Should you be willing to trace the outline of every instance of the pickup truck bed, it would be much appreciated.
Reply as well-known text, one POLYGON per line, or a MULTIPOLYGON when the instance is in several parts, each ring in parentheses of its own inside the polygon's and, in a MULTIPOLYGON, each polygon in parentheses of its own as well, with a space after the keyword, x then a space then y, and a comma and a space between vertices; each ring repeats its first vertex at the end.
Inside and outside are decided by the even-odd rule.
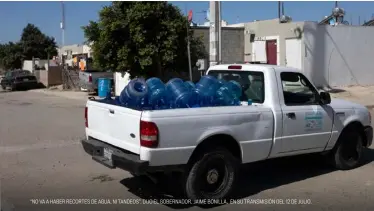
POLYGON ((306 77, 296 69, 266 65, 235 65, 217 65, 210 68, 207 74, 228 80, 237 80, 244 87, 242 100, 251 99, 254 103, 248 106, 212 107, 147 111, 140 111, 94 100, 88 100, 85 111, 86 127, 86 139, 81 141, 85 150, 93 159, 111 168, 119 167, 137 175, 147 175, 153 177, 155 172, 181 172, 181 180, 187 197, 191 199, 219 199, 229 196, 234 187, 239 170, 238 165, 272 158, 311 153, 325 153, 337 169, 347 170, 359 166, 364 148, 372 144, 373 132, 370 113, 364 106, 338 99, 331 100, 329 94, 324 92, 319 93, 306 77), (299 84, 300 88, 295 88, 295 83, 299 84))
POLYGON ((114 85, 113 74, 112 72, 97 71, 91 70, 85 70, 84 72, 80 71, 79 74, 79 83, 81 88, 91 92, 97 91, 98 87, 98 81, 96 81, 100 78, 108 78, 112 79, 112 86, 114 85))

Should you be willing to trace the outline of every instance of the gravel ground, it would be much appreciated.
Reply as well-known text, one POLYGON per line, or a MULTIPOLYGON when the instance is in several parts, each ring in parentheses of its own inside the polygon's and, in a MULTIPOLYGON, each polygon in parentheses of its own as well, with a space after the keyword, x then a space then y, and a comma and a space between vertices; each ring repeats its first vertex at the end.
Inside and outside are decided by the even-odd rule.
MULTIPOLYGON (((72 97, 68 98, 39 92, 28 92, 0 92, 0 151, 1 193, 2 211, 13 210, 36 210, 40 211, 61 210, 123 210, 127 209, 142 210, 170 210, 175 209, 202 210, 200 207, 188 205, 145 205, 142 199, 157 198, 167 198, 175 190, 163 184, 156 186, 145 180, 131 177, 128 172, 120 170, 111 170, 93 161, 85 154, 80 145, 79 141, 84 135, 84 121, 83 110, 86 98, 72 97), (54 205, 40 204, 47 199, 65 199, 53 201, 54 205), (118 205, 113 204, 116 198, 118 205), (75 205, 63 205, 67 203, 75 205)), ((240 186, 236 192, 239 204, 228 204, 220 206, 210 207, 211 210, 246 210, 250 208, 258 210, 288 210, 292 209, 321 210, 374 210, 374 149, 368 149, 365 153, 365 165, 352 171, 333 171, 321 163, 320 157, 311 155, 271 160, 244 166, 240 186), (256 204, 265 199, 271 199, 268 205, 256 204)))

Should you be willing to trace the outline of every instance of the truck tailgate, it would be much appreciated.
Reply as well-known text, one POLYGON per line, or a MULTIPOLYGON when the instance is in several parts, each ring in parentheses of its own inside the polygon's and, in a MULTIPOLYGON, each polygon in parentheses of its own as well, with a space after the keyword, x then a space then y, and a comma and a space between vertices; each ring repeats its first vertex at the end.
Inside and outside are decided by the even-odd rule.
POLYGON ((113 105, 90 100, 89 99, 86 106, 87 108, 87 117, 88 127, 86 127, 86 135, 95 138, 99 140, 112 145, 129 151, 140 155, 140 139, 139 135, 140 131, 140 121, 142 112, 123 107, 113 105))
POLYGON ((89 77, 90 73, 88 73, 80 71, 79 74, 79 79, 83 82, 88 83, 89 81, 89 77))

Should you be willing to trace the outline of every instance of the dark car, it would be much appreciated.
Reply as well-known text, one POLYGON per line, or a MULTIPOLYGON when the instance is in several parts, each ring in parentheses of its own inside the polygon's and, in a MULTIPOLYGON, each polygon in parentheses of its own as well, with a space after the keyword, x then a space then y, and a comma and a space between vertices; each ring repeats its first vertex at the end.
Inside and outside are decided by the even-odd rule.
POLYGON ((30 89, 35 88, 38 86, 38 82, 36 76, 32 75, 30 71, 24 70, 16 70, 12 71, 8 71, 5 75, 3 79, 1 81, 1 86, 3 90, 8 89, 12 90, 23 89, 30 89))

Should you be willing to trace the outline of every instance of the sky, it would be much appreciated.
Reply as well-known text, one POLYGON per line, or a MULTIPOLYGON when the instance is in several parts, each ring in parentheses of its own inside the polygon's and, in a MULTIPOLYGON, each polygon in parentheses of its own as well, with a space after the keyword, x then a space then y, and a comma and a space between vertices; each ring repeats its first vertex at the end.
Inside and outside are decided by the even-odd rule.
MULTIPOLYGON (((6 2, 0 2, 0 43, 5 43, 11 41, 15 42, 19 40, 23 28, 30 22, 40 28, 42 32, 55 38, 58 45, 60 45, 62 35, 60 27, 61 18, 62 14, 60 1, 48 2, 27 2, 10 1, 6 2)), ((98 19, 98 12, 103 6, 111 4, 109 2, 70 1, 65 3, 65 45, 74 44, 81 44, 85 41, 83 32, 81 26, 87 25, 89 21, 98 19)), ((225 1, 221 3, 222 15, 222 19, 226 21, 230 24, 277 18, 278 14, 278 5, 277 1, 272 2, 268 1, 249 2, 229 1, 225 1)), ((284 2, 284 10, 286 15, 291 16, 294 21, 321 21, 325 16, 330 15, 335 3, 334 1, 298 2, 284 2)), ((359 24, 359 18, 362 25, 365 20, 370 20, 374 13, 374 2, 343 1, 338 3, 340 7, 344 8, 346 12, 345 20, 354 24, 359 24)), ((209 7, 209 1, 171 1, 171 3, 179 7, 184 14, 189 10, 193 10, 193 21, 199 23, 205 22, 206 13, 205 12, 209 7)))

